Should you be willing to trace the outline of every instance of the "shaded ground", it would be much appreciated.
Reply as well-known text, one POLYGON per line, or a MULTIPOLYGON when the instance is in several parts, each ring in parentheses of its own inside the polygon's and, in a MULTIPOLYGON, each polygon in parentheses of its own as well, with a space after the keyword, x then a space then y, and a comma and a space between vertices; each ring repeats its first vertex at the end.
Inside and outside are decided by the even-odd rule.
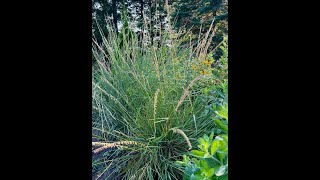
MULTIPOLYGON (((101 176, 100 173, 107 165, 103 163, 102 164, 94 167, 94 169, 92 166, 92 180, 105 180, 110 174, 110 172, 114 169, 112 168, 111 168, 103 173, 101 176)), ((102 159, 104 158, 103 154, 112 149, 106 149, 98 153, 93 153, 92 151, 92 163, 97 160, 102 159)), ((99 135, 97 136, 102 136, 101 132, 96 130, 92 130, 92 134, 99 135)), ((92 137, 92 142, 99 142, 99 139, 92 137)), ((117 180, 120 178, 116 178, 110 177, 107 179, 117 180)), ((93 147, 95 148, 91 150, 93 150, 100 147, 93 147)))
MULTIPOLYGON (((102 173, 104 174, 99 177, 99 169, 103 169, 103 165, 102 165, 97 168, 98 169, 93 169, 93 166, 92 169, 92 180, 105 180, 108 176, 108 172, 102 173)), ((95 154, 92 151, 92 163, 96 160, 104 158, 103 157, 103 153, 108 150, 105 150, 95 154)), ((100 136, 101 136, 101 133, 100 132, 96 130, 92 130, 92 134, 94 134, 100 136)), ((92 142, 98 142, 99 140, 97 138, 93 137, 92 138, 92 142)), ((92 148, 96 148, 98 147, 94 147, 92 148)))
MULTIPOLYGON (((107 170, 105 173, 103 173, 99 178, 99 174, 100 174, 98 170, 96 170, 92 169, 92 180, 105 180, 108 176, 109 174, 107 170)), ((108 149, 95 154, 92 151, 92 162, 96 161, 94 160, 102 159, 103 157, 103 153, 107 151, 108 149)), ((97 142, 98 140, 99 139, 93 138, 92 137, 92 142, 97 142)), ((103 165, 102 165, 97 169, 103 169, 103 165)), ((97 148, 96 146, 95 148, 97 148)))

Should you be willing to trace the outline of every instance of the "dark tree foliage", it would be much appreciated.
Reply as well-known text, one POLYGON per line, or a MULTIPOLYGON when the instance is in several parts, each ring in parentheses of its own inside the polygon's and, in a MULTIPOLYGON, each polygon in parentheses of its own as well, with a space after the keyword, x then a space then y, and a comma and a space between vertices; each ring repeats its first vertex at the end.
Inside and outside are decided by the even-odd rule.
POLYGON ((119 22, 121 16, 118 12, 119 8, 121 7, 122 1, 123 0, 92 0, 92 7, 93 29, 93 35, 99 44, 100 43, 102 42, 102 38, 98 27, 100 27, 105 36, 107 32, 106 22, 107 20, 111 20, 116 31, 118 31, 118 20, 119 22))
POLYGON ((198 33, 201 25, 206 28, 210 28, 209 27, 213 19, 215 19, 215 24, 219 23, 220 21, 227 20, 228 11, 228 7, 227 0, 192 0, 194 1, 186 0, 174 0, 173 5, 175 10, 172 14, 172 18, 176 18, 176 22, 175 27, 178 28, 184 27, 187 29, 191 28, 193 32, 198 33))
MULTIPOLYGON (((165 4, 165 0, 92 0, 93 14, 93 35, 99 44, 102 42, 102 38, 98 29, 98 25, 100 26, 101 30, 104 34, 108 33, 106 25, 107 20, 112 22, 115 30, 119 33, 121 28, 127 27, 132 29, 137 35, 139 39, 143 38, 142 30, 148 30, 151 36, 150 43, 152 44, 157 43, 162 44, 162 36, 167 22, 166 18, 167 12, 165 4), (125 25, 121 19, 121 14, 125 8, 128 23, 125 25), (117 27, 120 23, 121 27, 117 27)), ((185 31, 189 30, 193 38, 197 39, 199 33, 203 35, 208 30, 213 19, 215 20, 213 25, 216 30, 216 33, 212 40, 212 46, 209 48, 212 49, 222 41, 224 35, 228 35, 228 25, 227 21, 228 15, 228 0, 169 0, 171 15, 171 21, 175 30, 181 29, 185 31)))
MULTIPOLYGON (((210 51, 217 46, 222 42, 224 36, 228 34, 228 0, 192 0, 194 1, 186 0, 174 0, 173 3, 174 11, 171 16, 176 20, 174 26, 176 30, 181 29, 185 31, 189 30, 193 38, 197 39, 199 33, 202 35, 208 30, 213 20, 214 20, 213 27, 215 30, 215 34, 212 39, 212 44, 209 49, 210 51)), ((221 52, 219 48, 215 55, 213 56, 217 58, 221 56, 221 52)), ((197 41, 195 39, 194 43, 196 46, 197 41)))

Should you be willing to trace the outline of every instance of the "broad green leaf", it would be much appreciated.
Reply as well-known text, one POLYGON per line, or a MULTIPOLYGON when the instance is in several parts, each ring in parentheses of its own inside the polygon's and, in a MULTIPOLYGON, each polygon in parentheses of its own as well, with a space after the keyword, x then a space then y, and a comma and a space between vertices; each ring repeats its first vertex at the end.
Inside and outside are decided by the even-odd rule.
POLYGON ((205 134, 203 137, 203 139, 207 142, 209 142, 210 141, 208 135, 205 134))
POLYGON ((202 151, 197 150, 193 150, 192 149, 191 154, 197 157, 204 157, 204 156, 206 153, 202 151))
POLYGON ((224 139, 220 141, 220 146, 219 150, 222 151, 222 152, 227 154, 228 152, 228 144, 227 143, 224 139))
POLYGON ((228 143, 228 135, 224 134, 219 136, 222 137, 223 140, 227 143, 228 143))
POLYGON ((183 162, 187 164, 189 161, 190 160, 189 157, 187 157, 184 153, 183 158, 183 162))
POLYGON ((223 162, 223 160, 225 156, 225 155, 226 154, 222 153, 217 152, 217 155, 220 162, 223 162))
POLYGON ((202 150, 203 150, 203 148, 202 144, 200 144, 196 146, 198 147, 198 148, 202 150))
POLYGON ((203 172, 209 170, 210 168, 207 162, 205 161, 207 160, 201 159, 200 162, 200 168, 201 172, 203 172))
POLYGON ((212 133, 211 133, 209 138, 211 143, 212 141, 214 136, 214 132, 212 130, 212 133))
POLYGON ((227 146, 227 145, 226 141, 222 140, 220 141, 220 145, 222 148, 226 148, 227 146))
POLYGON ((203 145, 203 149, 207 154, 208 152, 209 144, 210 143, 206 142, 201 145, 203 145))
POLYGON ((219 111, 215 111, 216 114, 222 118, 226 119, 227 121, 228 119, 228 108, 227 104, 224 104, 219 111))
POLYGON ((214 174, 214 168, 210 168, 206 173, 206 178, 211 178, 214 174))
POLYGON ((214 121, 218 127, 222 130, 226 132, 228 132, 228 126, 223 124, 220 120, 217 119, 215 120, 214 121))
POLYGON ((227 112, 219 111, 217 112, 216 110, 216 114, 222 118, 226 119, 227 120, 228 120, 228 116, 227 112))
POLYGON ((219 167, 221 164, 217 159, 218 158, 215 158, 211 156, 211 157, 206 159, 207 163, 211 166, 210 167, 215 169, 219 167))
POLYGON ((219 141, 218 140, 214 140, 211 146, 210 153, 211 155, 215 155, 214 154, 218 149, 220 145, 219 141))
POLYGON ((193 158, 194 163, 199 167, 200 167, 200 162, 195 158, 193 158))
POLYGON ((206 139, 200 138, 198 140, 200 144, 200 146, 198 146, 202 151, 207 152, 208 152, 208 149, 209 145, 207 141, 204 140, 206 139))
POLYGON ((202 138, 199 138, 198 140, 199 144, 201 144, 205 142, 206 141, 202 138))
POLYGON ((224 154, 228 154, 228 148, 224 147, 223 149, 221 146, 217 152, 224 154))
POLYGON ((209 152, 206 152, 206 153, 203 158, 211 158, 211 156, 209 152))

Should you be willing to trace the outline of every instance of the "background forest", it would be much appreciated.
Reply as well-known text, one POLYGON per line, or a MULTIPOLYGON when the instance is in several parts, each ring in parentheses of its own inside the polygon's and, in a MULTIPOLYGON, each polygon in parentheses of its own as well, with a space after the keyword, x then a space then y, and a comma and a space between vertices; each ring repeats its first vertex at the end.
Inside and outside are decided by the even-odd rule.
MULTIPOLYGON (((92 0, 92 15, 93 21, 92 28, 96 39, 98 43, 102 43, 102 38, 97 26, 100 25, 101 30, 106 36, 107 30, 106 21, 108 20, 112 21, 114 27, 118 32, 123 26, 121 18, 124 8, 129 21, 129 26, 137 35, 141 35, 143 30, 147 30, 150 31, 151 43, 155 41, 161 41, 161 37, 160 34, 164 33, 164 30, 168 28, 168 16, 165 0, 92 0), (149 23, 149 27, 144 27, 145 22, 149 23)), ((214 19, 213 27, 217 30, 212 42, 212 47, 217 45, 223 40, 223 35, 227 35, 228 21, 227 22, 228 14, 228 0, 171 0, 167 2, 170 7, 170 21, 175 30, 184 32, 189 31, 194 40, 201 33, 205 33, 209 28, 213 19, 214 19)))

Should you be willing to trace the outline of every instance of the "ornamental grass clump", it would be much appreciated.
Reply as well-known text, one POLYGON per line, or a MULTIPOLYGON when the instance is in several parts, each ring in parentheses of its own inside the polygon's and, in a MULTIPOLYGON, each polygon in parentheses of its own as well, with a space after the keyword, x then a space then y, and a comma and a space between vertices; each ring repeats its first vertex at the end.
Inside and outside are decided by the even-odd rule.
POLYGON ((93 56, 96 64, 93 68, 92 85, 92 97, 93 115, 92 124, 94 132, 93 136, 100 142, 93 142, 93 153, 104 154, 98 163, 104 167, 98 172, 99 176, 107 171, 106 179, 181 179, 182 175, 181 168, 174 163, 191 148, 193 143, 204 134, 209 134, 214 126, 210 118, 210 114, 203 114, 205 103, 192 93, 194 85, 200 81, 213 77, 210 73, 203 75, 196 74, 192 69, 192 59, 206 58, 209 33, 213 34, 212 27, 198 45, 191 44, 188 48, 180 47, 182 36, 172 31, 164 32, 161 36, 162 42, 156 41, 150 43, 150 35, 148 31, 139 38, 135 34, 131 36, 130 40, 126 39, 126 31, 122 30, 118 35, 109 25, 108 34, 103 39, 103 43, 99 44, 93 39, 93 56), (163 42, 170 42, 169 45, 163 42))

